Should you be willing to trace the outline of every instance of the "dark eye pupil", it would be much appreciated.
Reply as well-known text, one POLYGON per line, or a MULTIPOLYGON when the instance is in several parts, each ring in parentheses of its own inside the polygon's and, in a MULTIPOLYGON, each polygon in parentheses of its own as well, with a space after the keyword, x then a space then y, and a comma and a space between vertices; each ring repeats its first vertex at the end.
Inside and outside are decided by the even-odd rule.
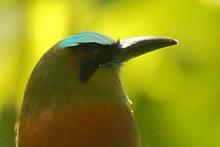
POLYGON ((94 48, 90 48, 89 51, 89 57, 96 60, 100 58, 101 54, 101 50, 98 48, 96 47, 92 47, 94 48))
POLYGON ((92 55, 96 56, 97 55, 99 54, 99 49, 97 48, 93 48, 91 51, 92 55))

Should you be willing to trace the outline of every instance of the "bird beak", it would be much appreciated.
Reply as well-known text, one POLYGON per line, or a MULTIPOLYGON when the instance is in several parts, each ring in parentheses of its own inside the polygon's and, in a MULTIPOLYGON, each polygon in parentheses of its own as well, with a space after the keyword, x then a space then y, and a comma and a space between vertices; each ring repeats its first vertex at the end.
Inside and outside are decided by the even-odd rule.
POLYGON ((112 62, 115 63, 121 63, 128 60, 136 57, 141 55, 152 51, 158 49, 169 46, 178 44, 178 41, 174 39, 170 38, 160 37, 136 37, 134 38, 126 39, 119 42, 121 46, 121 50, 112 58, 112 62))

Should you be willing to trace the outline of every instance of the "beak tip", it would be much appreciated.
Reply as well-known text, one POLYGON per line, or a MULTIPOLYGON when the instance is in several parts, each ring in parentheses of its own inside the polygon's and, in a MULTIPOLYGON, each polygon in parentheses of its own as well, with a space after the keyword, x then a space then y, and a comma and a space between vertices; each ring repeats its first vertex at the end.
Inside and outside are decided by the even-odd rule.
POLYGON ((172 45, 178 45, 179 43, 180 42, 176 39, 170 39, 171 46, 172 45))
POLYGON ((170 38, 163 38, 160 40, 162 45, 164 42, 164 45, 167 45, 163 47, 169 46, 178 45, 179 43, 180 42, 176 39, 170 38), (163 42, 163 43, 162 44, 162 42, 163 42))

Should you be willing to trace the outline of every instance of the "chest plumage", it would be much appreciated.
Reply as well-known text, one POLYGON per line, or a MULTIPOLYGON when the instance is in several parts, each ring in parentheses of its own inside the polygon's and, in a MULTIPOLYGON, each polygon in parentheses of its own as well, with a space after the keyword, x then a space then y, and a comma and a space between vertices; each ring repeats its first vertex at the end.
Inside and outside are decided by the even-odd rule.
POLYGON ((20 146, 25 147, 59 147, 63 146, 68 147, 130 147, 139 147, 139 140, 135 125, 132 114, 130 110, 126 105, 114 102, 104 103, 88 104, 81 106, 61 108, 55 111, 53 110, 47 110, 43 111, 35 116, 23 120, 20 127, 21 131, 18 133, 22 134, 20 137, 20 146))

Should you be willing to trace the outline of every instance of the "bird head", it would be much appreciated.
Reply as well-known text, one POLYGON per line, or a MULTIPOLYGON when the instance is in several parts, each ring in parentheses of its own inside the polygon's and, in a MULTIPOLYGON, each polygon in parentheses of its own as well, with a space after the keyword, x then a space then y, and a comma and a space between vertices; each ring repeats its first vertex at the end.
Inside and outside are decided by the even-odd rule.
POLYGON ((59 42, 44 54, 32 72, 25 92, 24 99, 25 103, 29 105, 24 108, 30 113, 38 111, 46 107, 54 107, 67 104, 68 103, 78 103, 91 101, 116 99, 118 100, 126 98, 120 82, 119 72, 120 66, 124 62, 148 52, 161 48, 177 44, 177 41, 173 39, 161 37, 139 37, 116 41, 104 35, 92 32, 84 32, 69 37, 59 42))
POLYGON ((121 85, 118 72, 122 63, 145 53, 161 48, 177 44, 177 41, 173 39, 160 37, 139 37, 116 41, 104 35, 92 32, 84 32, 69 37, 59 42, 46 52, 35 67, 29 79, 24 96, 20 118, 20 124, 18 132, 18 146, 80 146, 139 146, 139 142, 138 135, 131 111, 128 105, 129 101, 121 85))
POLYGON ((81 82, 85 82, 92 77, 96 70, 100 69, 115 68, 119 68, 122 63, 136 57, 148 52, 161 48, 177 44, 176 40, 170 38, 160 37, 137 37, 123 40, 119 41, 115 41, 109 37, 104 35, 92 32, 84 32, 69 37, 65 39, 58 43, 55 47, 59 50, 69 50, 72 55, 74 59, 73 64, 77 66, 77 70, 79 71, 79 77, 78 77, 81 82))

